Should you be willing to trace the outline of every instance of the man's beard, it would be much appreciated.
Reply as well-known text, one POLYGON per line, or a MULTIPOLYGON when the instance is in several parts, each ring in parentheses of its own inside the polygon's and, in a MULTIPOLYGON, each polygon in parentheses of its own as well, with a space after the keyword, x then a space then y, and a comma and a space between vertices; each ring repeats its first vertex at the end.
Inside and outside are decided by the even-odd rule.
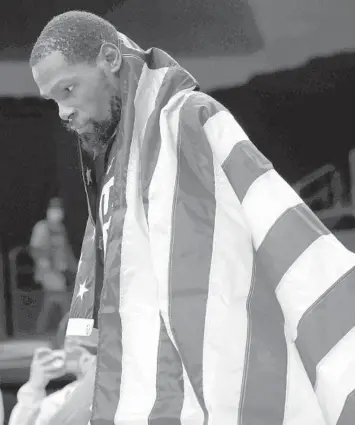
MULTIPOLYGON (((110 106, 110 118, 102 121, 97 121, 91 120, 90 123, 92 127, 91 131, 81 134, 77 134, 80 145, 85 151, 95 158, 96 156, 105 151, 110 141, 116 130, 121 118, 121 101, 117 95, 111 97, 110 106)), ((69 131, 73 131, 67 124, 66 127, 69 131)))

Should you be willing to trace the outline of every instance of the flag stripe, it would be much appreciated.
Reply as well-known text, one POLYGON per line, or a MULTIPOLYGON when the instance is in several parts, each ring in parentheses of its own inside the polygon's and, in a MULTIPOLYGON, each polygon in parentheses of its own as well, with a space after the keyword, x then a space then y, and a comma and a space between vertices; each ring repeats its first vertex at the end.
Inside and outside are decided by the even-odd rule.
MULTIPOLYGON (((255 248, 258 249, 270 229, 281 216, 289 209, 303 203, 301 199, 279 175, 275 170, 271 169, 263 174, 254 181, 248 190, 242 202, 244 212, 248 218, 255 248)), ((243 179, 242 174, 239 178, 243 179)))
MULTIPOLYGON (((169 338, 163 319, 161 317, 161 331, 159 341, 159 347, 157 365, 156 400, 149 416, 149 425, 162 425, 166 423, 166 406, 170 405, 168 416, 173 425, 181 425, 180 415, 182 410, 184 393, 183 386, 183 367, 178 353, 169 338)), ((159 124, 159 117, 162 109, 172 96, 174 87, 172 85, 170 90, 164 93, 164 97, 158 97, 156 101, 156 108, 149 118, 146 129, 146 134, 141 153, 141 157, 145 158, 141 173, 142 175, 142 195, 145 211, 146 218, 149 227, 149 197, 150 185, 159 156, 161 144, 161 136, 159 124)), ((163 84, 165 80, 169 81, 173 72, 170 68, 164 79, 163 84)))
POLYGON ((244 425, 283 425, 286 393, 287 361, 287 350, 284 332, 284 318, 279 304, 274 293, 270 288, 274 285, 273 276, 268 275, 268 265, 264 264, 258 252, 254 254, 255 259, 253 279, 253 283, 248 300, 249 331, 246 355, 244 382, 240 409, 239 424, 244 425))
POLYGON ((175 188, 170 265, 169 293, 170 297, 170 319, 175 338, 179 344, 181 357, 199 403, 204 412, 204 423, 207 423, 208 417, 203 391, 203 353, 206 309, 209 287, 209 277, 212 255, 216 204, 215 195, 214 167, 211 147, 204 138, 196 137, 196 129, 193 125, 195 117, 188 100, 182 108, 180 120, 184 122, 184 126, 179 126, 177 160, 177 179, 175 188))
POLYGON ((122 425, 127 423, 133 412, 142 425, 148 423, 148 418, 155 401, 157 360, 160 331, 159 305, 156 296, 158 288, 151 263, 148 229, 141 195, 140 168, 140 148, 145 132, 145 124, 154 107, 155 101, 155 96, 164 77, 164 69, 152 71, 145 66, 141 74, 145 80, 150 82, 150 98, 139 83, 135 100, 136 114, 142 121, 135 122, 131 144, 127 175, 126 194, 127 207, 123 231, 121 258, 120 311, 122 327, 122 341, 124 341, 122 355, 122 373, 119 403, 115 415, 115 425, 122 425), (137 255, 136 246, 140 246, 140 256, 137 255), (144 112, 139 110, 140 105, 144 105, 144 112))
MULTIPOLYGON (((184 90, 172 98, 162 110, 161 129, 161 134, 166 143, 162 144, 157 162, 149 189, 149 203, 148 218, 151 246, 151 255, 159 285, 159 291, 158 295, 161 314, 169 337, 179 355, 179 360, 181 355, 177 348, 177 344, 172 331, 170 320, 170 306, 169 279, 170 274, 169 262, 172 240, 172 216, 174 204, 175 187, 177 176, 177 158, 176 154, 179 126, 180 110, 185 101, 191 94, 191 90, 184 90)), ((175 390, 174 376, 166 373, 159 376, 158 381, 157 395, 161 393, 162 400, 169 400, 173 398, 176 405, 182 404, 181 419, 181 425, 191 425, 194 419, 198 425, 203 416, 184 366, 180 363, 183 369, 183 382, 184 394, 177 394, 175 390), (181 396, 181 400, 177 399, 181 396)), ((176 409, 170 403, 166 403, 164 412, 159 415, 175 421, 176 409)), ((169 351, 165 357, 160 359, 165 363, 171 363, 178 360, 174 355, 169 356, 169 351)))
POLYGON ((232 151, 223 164, 223 168, 228 176, 231 183, 234 188, 239 199, 242 203, 251 184, 260 176, 272 169, 272 164, 249 140, 245 140, 235 145, 232 151))
POLYGON ((306 424, 313 425, 326 425, 325 419, 313 388, 310 382, 294 343, 288 339, 287 347, 288 351, 288 362, 287 379, 286 400, 284 425, 302 425, 306 424))
MULTIPOLYGON (((83 250, 81 256, 76 277, 70 312, 71 317, 69 320, 77 318, 93 319, 94 293, 93 288, 94 284, 95 266, 95 259, 94 244, 88 249, 83 250), (82 310, 82 299, 78 296, 80 288, 85 282, 85 288, 89 290, 84 294, 86 309, 82 310)), ((95 236, 95 229, 90 219, 88 219, 82 245, 85 246, 94 240, 95 236)), ((67 331, 67 335, 73 336, 77 335, 71 325, 67 331)), ((86 327, 79 329, 75 326, 80 335, 85 334, 86 327)))
MULTIPOLYGON (((268 273, 264 273, 264 284, 270 284, 270 289, 275 290, 285 274, 297 259, 311 244, 321 236, 329 232, 307 207, 302 204, 288 210, 276 221, 267 234, 257 252, 257 258, 261 258, 260 265, 263 271, 268 270, 268 273), (288 245, 283 242, 286 235, 290 229, 297 229, 291 242, 288 245), (275 255, 278 255, 278 262, 274 261, 275 255), (280 251, 280 246, 284 247, 280 251)), ((316 420, 320 421, 321 417, 316 409, 309 408, 309 415, 315 416, 316 420)), ((289 367, 296 367, 292 361, 289 367)), ((296 373, 301 374, 303 370, 300 370, 296 373)), ((303 379, 304 385, 307 385, 305 379, 303 379)), ((285 373, 289 380, 288 372, 285 373)), ((287 380, 287 387, 290 383, 287 380)), ((302 410, 305 411, 305 404, 302 410)))
POLYGON ((305 312, 300 321, 298 328, 298 335, 296 341, 296 345, 299 351, 311 381, 314 385, 316 378, 316 366, 322 359, 341 339, 345 335, 355 326, 355 310, 354 306, 355 294, 355 266, 351 270, 342 277, 318 300, 305 312), (325 332, 320 332, 321 329, 325 329, 325 332))
POLYGON ((318 219, 305 204, 301 204, 288 210, 276 221, 267 234, 258 250, 259 254, 262 259, 265 268, 269 267, 272 276, 271 285, 275 291, 279 283, 287 271, 297 259, 311 244, 321 236, 328 234, 329 231, 318 219), (292 239, 285 243, 285 235, 290 234, 290 229, 292 229, 292 239), (276 255, 278 260, 274 261, 276 255))
POLYGON ((355 390, 349 394, 339 419, 337 423, 337 425, 350 425, 354 423, 355 413, 355 390))
MULTIPOLYGON (((329 233, 310 212, 304 205, 299 197, 279 175, 272 168, 272 164, 248 141, 239 141, 234 146, 230 153, 223 163, 223 168, 242 204, 244 212, 248 219, 252 232, 254 244, 259 251, 256 255, 256 273, 255 284, 260 292, 264 291, 275 290, 283 276, 305 249, 322 235, 329 233), (295 244, 291 243, 285 246, 284 240, 285 232, 288 226, 298 226, 300 234, 307 226, 306 234, 295 239, 295 244), (274 257, 281 255, 281 261, 275 262, 274 257), (281 235, 284 249, 280 251, 281 235), (262 286, 269 282, 269 289, 262 286), (269 272, 270 264, 274 268, 269 272)), ((280 362, 280 380, 258 378, 259 368, 256 367, 259 348, 257 344, 263 341, 266 348, 271 343, 262 339, 262 335, 268 333, 262 330, 264 317, 257 322, 259 309, 262 313, 262 308, 256 309, 258 298, 252 290, 250 302, 250 331, 259 336, 250 345, 255 351, 250 354, 250 360, 248 366, 248 371, 257 371, 254 378, 248 381, 255 383, 255 388, 246 380, 246 390, 243 399, 249 396, 249 405, 257 408, 258 404, 253 397, 258 397, 258 390, 262 395, 259 399, 265 400, 260 382, 274 382, 276 392, 279 396, 278 403, 275 397, 273 402, 266 399, 265 408, 269 407, 275 416, 272 421, 282 423, 284 403, 283 394, 286 390, 287 363, 285 334, 283 327, 283 313, 272 291, 259 297, 268 307, 264 309, 273 316, 276 326, 269 329, 276 334, 269 337, 274 348, 278 346, 275 354, 280 362), (252 323, 257 323, 257 328, 252 323), (248 384, 250 389, 248 393, 248 384)), ((211 124, 222 127, 222 120, 218 120, 218 113, 205 124, 206 133, 209 123, 211 136, 207 135, 217 158, 222 158, 219 140, 216 136, 221 129, 213 128, 211 124)), ((244 404, 240 417, 254 423, 253 410, 244 404)), ((271 376, 273 372, 272 366, 269 371, 271 376)), ((274 365, 274 372, 279 368, 274 365)), ((269 394, 265 387, 264 393, 269 394)), ((262 365, 268 370, 268 365, 262 365)), ((262 424, 264 419, 260 418, 262 424)))
POLYGON ((148 425, 181 425, 181 420, 180 418, 183 406, 184 394, 183 369, 179 354, 170 339, 165 326, 163 318, 160 315, 160 329, 159 347, 157 359, 157 383, 156 381, 157 393, 155 403, 149 416, 148 425))
POLYGON ((241 205, 236 196, 225 174, 219 165, 215 164, 215 179, 216 213, 213 246, 209 284, 209 293, 207 302, 203 360, 203 376, 204 394, 209 415, 209 425, 235 425, 237 421, 243 376, 248 325, 247 302, 251 284, 253 260, 253 252, 250 246, 250 237, 248 225, 243 217, 241 205))
MULTIPOLYGON (((142 69, 141 80, 144 84, 144 88, 138 86, 134 103, 136 111, 133 137, 137 138, 140 151, 140 168, 143 164, 147 164, 146 168, 140 170, 140 177, 143 202, 147 220, 148 193, 148 189, 152 174, 156 163, 161 141, 159 130, 159 116, 161 109, 159 94, 161 87, 169 73, 169 67, 155 69, 151 69, 145 64, 142 69), (146 85, 149 85, 149 90, 145 90, 146 85), (152 139, 152 134, 158 135, 152 139)), ((157 64, 150 64, 151 66, 157 64)))
MULTIPOLYGON (((331 237, 335 239, 313 214, 305 206, 300 198, 280 176, 271 168, 271 164, 248 141, 236 144, 223 166, 243 206, 244 211, 248 219, 253 237, 254 245, 258 251, 256 260, 263 258, 261 266, 269 270, 271 287, 277 290, 277 295, 287 319, 286 338, 291 336, 293 341, 297 335, 297 325, 307 309, 319 300, 323 300, 323 295, 341 275, 349 269, 348 265, 354 261, 339 243, 328 244, 331 237), (324 260, 327 251, 323 248, 318 252, 320 246, 329 244, 329 252, 333 251, 333 257, 341 261, 335 261, 334 269, 327 277, 327 265, 314 268, 315 273, 309 277, 306 271, 311 270, 309 258, 313 258, 313 262, 317 263, 317 258, 324 260), (292 233, 292 239, 285 245, 285 236, 292 233), (238 152, 239 160, 233 158, 233 152, 238 152), (298 283, 305 284, 303 292, 298 283), (278 261, 274 262, 277 255, 278 261), (310 281, 315 283, 309 285, 310 281)), ((354 309, 350 310, 350 306, 346 305, 345 317, 334 319, 330 313, 341 309, 342 295, 334 296, 330 307, 325 313, 322 307, 315 307, 318 313, 314 317, 313 326, 304 326, 305 335, 310 335, 303 343, 303 350, 299 350, 308 373, 311 373, 307 363, 307 355, 315 355, 312 380, 314 385, 315 371, 317 364, 354 324, 354 309), (333 319, 332 332, 324 337, 320 329, 324 329, 324 321, 327 315, 329 323, 333 319)), ((218 140, 211 140, 214 151, 218 151, 218 140)), ((347 286, 348 300, 355 298, 347 286)), ((256 274, 261 273, 257 263, 256 274)), ((297 348, 301 339, 297 338, 297 348)), ((334 264, 331 260, 331 255, 329 255, 330 264, 334 264)), ((252 316, 250 324, 252 329, 252 316)))
MULTIPOLYGON (((107 255, 106 264, 115 274, 111 273, 107 275, 102 290, 98 321, 99 329, 99 347, 110 347, 110 350, 98 349, 96 378, 95 387, 95 396, 93 402, 93 413, 91 423, 93 425, 112 425, 113 420, 120 395, 122 367, 122 328, 121 317, 119 313, 120 289, 121 247, 123 223, 125 219, 126 206, 122 199, 121 209, 115 209, 112 213, 112 219, 117 227, 115 230, 115 238, 109 241, 111 248, 115 254, 114 256, 107 255)), ((123 185, 121 194, 125 196, 125 185, 123 185)))
MULTIPOLYGON (((120 313, 121 259, 123 229, 126 213, 126 173, 122 173, 120 183, 114 185, 113 192, 113 203, 114 207, 112 213, 111 226, 108 236, 107 245, 110 245, 110 253, 107 249, 107 254, 105 260, 105 268, 108 268, 114 273, 106 274, 102 287, 99 313, 98 311, 99 345, 97 360, 97 366, 95 386, 95 396, 93 402, 93 409, 91 423, 93 425, 112 425, 120 395, 121 388, 122 368, 122 325, 120 313), (114 230, 115 238, 112 237, 112 223, 114 223, 114 230), (110 347, 109 350, 100 349, 100 347, 110 347)), ((123 154, 123 158, 120 158, 124 163, 128 163, 127 157, 129 152, 126 148, 123 154)))
POLYGON ((145 210, 146 220, 148 220, 149 188, 152 178, 158 159, 161 144, 160 121, 159 120, 162 108, 166 105, 169 100, 174 94, 175 86, 166 84, 171 80, 173 74, 176 74, 176 68, 163 68, 168 70, 165 74, 161 86, 167 85, 168 90, 163 91, 159 91, 155 104, 155 108, 150 115, 146 127, 144 140, 141 147, 141 178, 143 202, 145 210))
MULTIPOLYGON (((226 167, 229 167, 228 163, 231 162, 240 161, 238 144, 243 141, 247 141, 248 137, 242 128, 229 111, 222 110, 215 113, 205 122, 200 119, 201 124, 205 131, 213 150, 213 152, 219 164, 225 164, 226 167)), ((202 104, 206 109, 206 96, 205 94, 202 104)), ((232 165, 230 171, 234 173, 234 166, 232 165)), ((212 104, 215 105, 220 106, 215 100, 212 104)))
POLYGON ((303 252, 285 274, 278 285, 276 292, 279 301, 283 309, 290 337, 294 342, 297 337, 297 328, 301 318, 308 309, 340 278, 350 269, 355 265, 355 255, 343 247, 339 242, 332 234, 328 234, 317 239, 307 248, 303 252))
POLYGON ((355 388, 355 328, 353 328, 319 363, 317 367, 317 379, 315 389, 317 396, 322 407, 328 424, 336 424, 347 403, 352 404, 354 400, 348 398, 355 388))
MULTIPOLYGON (((237 126, 240 130, 240 127, 233 118, 231 114, 225 110, 225 107, 205 93, 197 90, 194 94, 190 108, 191 112, 195 118, 195 123, 197 122, 201 125, 197 127, 201 130, 200 126, 205 128, 207 137, 209 137, 209 128, 212 133, 212 137, 216 137, 221 141, 218 145, 227 155, 233 146, 228 135, 231 136, 231 127, 234 131, 237 126), (230 124, 222 127, 216 127, 213 122, 216 120, 217 122, 221 120, 221 118, 225 124, 230 124), (230 147, 228 152, 227 148, 228 144, 230 147), (225 119, 223 119, 224 115, 225 119)), ((217 158, 217 163, 219 163, 219 159, 217 158)), ((234 132, 233 137, 236 135, 234 132)))

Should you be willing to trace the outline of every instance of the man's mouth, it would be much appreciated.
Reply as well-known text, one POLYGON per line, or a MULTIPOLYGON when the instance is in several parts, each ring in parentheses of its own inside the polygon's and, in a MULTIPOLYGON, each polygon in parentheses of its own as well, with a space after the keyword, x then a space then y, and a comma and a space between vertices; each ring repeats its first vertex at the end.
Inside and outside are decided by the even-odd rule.
POLYGON ((72 129, 75 131, 79 133, 80 133, 85 129, 86 125, 86 124, 83 125, 74 125, 73 124, 72 129))
POLYGON ((87 128, 88 128, 88 124, 87 123, 81 126, 73 126, 72 129, 79 134, 80 134, 84 133, 87 128))

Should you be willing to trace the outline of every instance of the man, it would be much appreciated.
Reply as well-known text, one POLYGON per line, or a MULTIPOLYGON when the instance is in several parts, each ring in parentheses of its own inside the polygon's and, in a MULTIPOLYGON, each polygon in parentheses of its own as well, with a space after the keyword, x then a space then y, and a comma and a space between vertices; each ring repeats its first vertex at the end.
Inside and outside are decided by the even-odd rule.
MULTIPOLYGON (((68 344, 63 348, 66 325, 68 321, 68 316, 61 322, 55 349, 45 348, 38 348, 34 354, 31 366, 29 379, 27 383, 21 387, 17 394, 18 402, 13 410, 9 421, 9 425, 45 425, 53 424, 54 419, 70 395, 77 390, 84 379, 89 391, 93 392, 93 387, 94 383, 93 374, 95 370, 95 364, 96 356, 92 353, 97 348, 92 346, 87 348, 80 346, 79 342, 68 344), (67 385, 62 389, 49 395, 46 394, 46 387, 51 380, 60 378, 66 374, 70 374, 75 376, 76 380, 67 385), (87 379, 91 375, 91 381, 87 379)), ((90 403, 90 397, 89 401, 83 400, 84 405, 87 404, 86 410, 88 415, 90 403)))
POLYGON ((60 116, 78 136, 83 176, 87 193, 89 212, 67 334, 89 339, 98 335, 99 353, 91 425, 283 425, 351 424, 354 410, 355 339, 354 278, 355 255, 347 251, 317 219, 254 146, 230 113, 220 104, 198 90, 197 82, 166 53, 154 48, 144 51, 106 21, 92 14, 74 11, 57 16, 44 28, 33 49, 31 59, 32 72, 41 94, 57 103, 60 116))

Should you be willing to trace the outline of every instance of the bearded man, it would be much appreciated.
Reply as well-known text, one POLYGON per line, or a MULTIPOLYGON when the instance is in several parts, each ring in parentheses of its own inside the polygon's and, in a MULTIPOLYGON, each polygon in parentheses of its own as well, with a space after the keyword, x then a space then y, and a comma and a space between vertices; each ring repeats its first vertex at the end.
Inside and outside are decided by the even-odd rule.
POLYGON ((98 353, 91 425, 349 425, 353 423, 355 404, 355 255, 345 249, 321 223, 252 143, 230 112, 209 96, 201 92, 195 79, 166 53, 156 48, 144 51, 107 21, 91 13, 72 11, 55 17, 45 26, 32 51, 30 65, 41 95, 57 103, 60 117, 78 137, 80 160, 87 196, 89 214, 72 304, 67 337, 98 338, 98 353))

